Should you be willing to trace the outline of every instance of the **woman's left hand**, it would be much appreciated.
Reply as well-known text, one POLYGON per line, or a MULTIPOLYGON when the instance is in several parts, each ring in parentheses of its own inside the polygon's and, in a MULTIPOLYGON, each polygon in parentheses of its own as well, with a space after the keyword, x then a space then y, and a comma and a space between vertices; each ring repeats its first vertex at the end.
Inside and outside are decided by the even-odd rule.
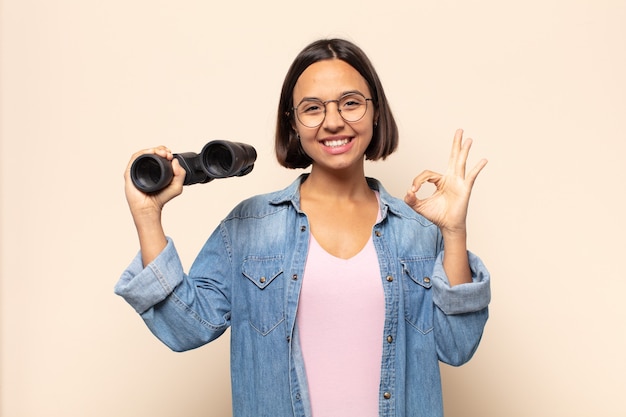
POLYGON ((438 226, 444 234, 448 233, 466 233, 466 219, 470 195, 475 179, 487 163, 486 159, 480 160, 470 172, 466 174, 466 163, 472 140, 468 138, 463 142, 463 130, 459 129, 455 134, 447 170, 444 175, 427 170, 418 175, 414 180, 411 188, 405 197, 404 201, 417 212, 438 226), (436 189, 432 195, 423 199, 418 199, 416 194, 425 182, 434 184, 436 189))

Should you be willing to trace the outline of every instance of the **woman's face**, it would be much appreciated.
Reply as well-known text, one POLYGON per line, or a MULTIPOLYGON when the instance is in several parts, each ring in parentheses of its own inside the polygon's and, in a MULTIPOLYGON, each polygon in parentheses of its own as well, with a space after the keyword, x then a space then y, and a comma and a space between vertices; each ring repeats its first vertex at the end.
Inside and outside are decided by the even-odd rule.
MULTIPOLYGON (((309 66, 300 76, 294 88, 293 95, 294 104, 297 108, 303 101, 307 103, 314 99, 325 103, 326 110, 324 119, 320 125, 315 127, 306 127, 297 115, 294 119, 294 128, 300 136, 302 146, 307 155, 313 160, 313 167, 324 167, 328 169, 341 170, 363 165, 364 155, 373 135, 373 127, 375 111, 372 101, 367 101, 367 109, 363 117, 359 121, 348 122, 343 119, 338 110, 339 103, 335 101, 348 94, 357 93, 368 99, 372 98, 366 80, 354 68, 342 60, 332 59, 317 62, 309 66)), ((350 118, 347 108, 353 105, 349 102, 344 104, 344 112, 346 118, 350 118)), ((302 115, 303 111, 297 110, 298 114, 302 115)))

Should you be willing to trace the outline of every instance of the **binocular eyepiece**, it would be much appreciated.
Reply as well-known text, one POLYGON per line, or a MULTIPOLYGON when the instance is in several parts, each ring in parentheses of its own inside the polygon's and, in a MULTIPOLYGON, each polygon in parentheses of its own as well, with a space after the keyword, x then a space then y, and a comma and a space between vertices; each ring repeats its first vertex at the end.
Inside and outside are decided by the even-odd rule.
MULTIPOLYGON (((206 183, 214 179, 246 175, 252 171, 257 155, 255 148, 246 144, 221 140, 215 140, 206 144, 199 155, 192 152, 182 153, 173 155, 179 162, 186 172, 184 185, 190 185, 198 183, 206 183)), ((145 154, 138 157, 131 166, 131 179, 136 188, 146 193, 158 192, 169 185, 173 177, 173 172, 171 162, 164 158, 154 154, 145 154)))

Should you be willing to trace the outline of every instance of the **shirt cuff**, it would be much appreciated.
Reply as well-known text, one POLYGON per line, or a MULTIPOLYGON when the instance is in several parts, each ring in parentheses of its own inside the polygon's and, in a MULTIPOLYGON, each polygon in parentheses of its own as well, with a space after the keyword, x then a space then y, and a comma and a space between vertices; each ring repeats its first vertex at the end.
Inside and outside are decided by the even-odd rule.
POLYGON ((166 248, 148 265, 144 269, 140 253, 134 258, 128 267, 122 274, 114 289, 114 293, 122 297, 140 314, 162 301, 182 282, 184 274, 183 268, 173 242, 170 238, 167 238, 166 248))
POLYGON ((440 253, 435 263, 433 274, 433 286, 434 290, 433 299, 434 303, 446 314, 460 314, 477 312, 487 307, 490 301, 491 296, 490 289, 490 274, 481 260, 475 255, 468 251, 468 256, 472 278, 472 282, 470 283, 456 285, 451 287, 447 276, 443 267, 443 252, 440 253))

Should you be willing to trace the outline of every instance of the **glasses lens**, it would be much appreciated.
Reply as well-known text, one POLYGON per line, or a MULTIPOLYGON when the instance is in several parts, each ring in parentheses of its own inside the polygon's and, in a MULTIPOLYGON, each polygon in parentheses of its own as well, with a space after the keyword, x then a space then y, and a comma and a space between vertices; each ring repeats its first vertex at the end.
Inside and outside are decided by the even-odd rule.
POLYGON ((339 107, 340 113, 344 119, 349 122, 355 122, 361 119, 365 115, 367 108, 367 100, 362 95, 358 94, 350 94, 342 97, 339 101, 339 107))
POLYGON ((296 109, 298 118, 302 124, 308 127, 315 127, 322 123, 325 113, 325 107, 324 103, 318 100, 305 100, 298 105, 297 110, 296 109))

